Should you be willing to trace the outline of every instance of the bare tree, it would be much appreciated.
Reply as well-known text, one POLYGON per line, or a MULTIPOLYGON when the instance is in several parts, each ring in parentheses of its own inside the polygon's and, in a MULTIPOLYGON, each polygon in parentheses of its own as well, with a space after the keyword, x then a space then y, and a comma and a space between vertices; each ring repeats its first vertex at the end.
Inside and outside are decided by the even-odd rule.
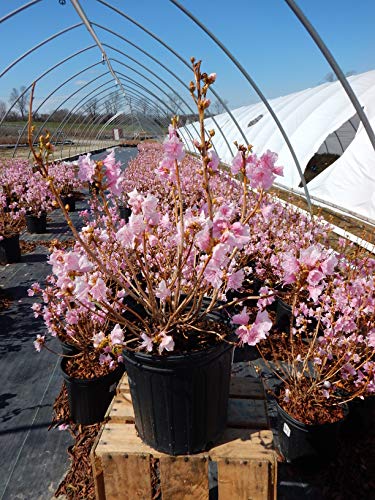
POLYGON ((98 116, 98 102, 96 98, 93 98, 86 102, 86 103, 84 106, 84 110, 87 115, 94 119, 98 116))
POLYGON ((29 95, 30 95, 25 86, 21 86, 19 90, 15 88, 13 88, 11 93, 9 99, 10 104, 13 105, 17 101, 15 105, 16 108, 19 112, 23 121, 26 118, 28 110, 27 111, 29 100, 29 95))
MULTIPOLYGON (((337 77, 335 73, 331 72, 330 72, 326 74, 323 80, 323 82, 332 82, 337 81, 337 77)), ((356 72, 355 70, 350 70, 346 72, 345 71, 345 76, 348 77, 352 76, 357 73, 356 72)))
POLYGON ((209 108, 212 114, 220 114, 226 111, 225 106, 229 105, 228 104, 228 100, 224 99, 222 99, 221 102, 218 100, 215 101, 209 108))
POLYGON ((173 93, 169 93, 171 94, 168 94, 168 99, 166 103, 168 107, 167 111, 169 115, 169 113, 171 113, 170 109, 171 109, 173 114, 176 115, 181 115, 181 108, 183 103, 181 98, 177 95, 173 93))
POLYGON ((6 104, 4 101, 0 100, 0 119, 2 119, 6 113, 7 109, 6 104))
POLYGON ((104 103, 105 108, 107 116, 108 115, 114 115, 119 112, 120 104, 120 95, 117 93, 113 93, 112 95, 108 96, 108 97, 104 103))

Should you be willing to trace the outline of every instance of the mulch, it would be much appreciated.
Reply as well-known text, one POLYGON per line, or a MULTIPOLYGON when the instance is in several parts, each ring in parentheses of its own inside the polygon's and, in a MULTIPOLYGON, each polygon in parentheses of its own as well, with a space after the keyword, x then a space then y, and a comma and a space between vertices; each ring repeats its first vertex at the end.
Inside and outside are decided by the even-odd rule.
POLYGON ((21 253, 24 255, 33 252, 37 247, 42 246, 48 249, 55 247, 61 249, 67 249, 72 248, 76 241, 72 238, 65 240, 61 241, 56 239, 54 240, 38 240, 30 241, 20 240, 21 253))
POLYGON ((13 299, 12 298, 12 297, 0 288, 0 311, 4 310, 9 308, 13 299))
POLYGON ((99 432, 102 424, 84 425, 74 424, 70 419, 67 390, 64 383, 54 404, 53 411, 53 420, 50 428, 61 426, 68 426, 68 430, 74 439, 74 444, 69 447, 67 451, 71 461, 69 470, 57 489, 55 493, 56 498, 63 495, 69 500, 85 499, 86 500, 95 500, 95 494, 93 474, 90 459, 90 451, 99 432))

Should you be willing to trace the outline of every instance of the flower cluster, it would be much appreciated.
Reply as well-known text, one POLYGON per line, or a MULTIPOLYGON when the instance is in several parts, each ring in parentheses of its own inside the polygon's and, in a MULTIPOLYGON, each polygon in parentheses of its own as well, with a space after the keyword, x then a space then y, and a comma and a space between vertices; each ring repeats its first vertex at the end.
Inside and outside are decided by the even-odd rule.
POLYGON ((83 186, 83 182, 78 178, 76 165, 72 162, 63 162, 59 163, 54 163, 49 165, 48 172, 50 176, 54 179, 55 186, 58 191, 62 196, 66 196, 71 195, 75 192, 80 190, 83 186))
MULTIPOLYGON (((282 167, 276 165, 277 155, 269 151, 259 156, 252 153, 252 147, 239 145, 229 171, 220 168, 220 161, 210 140, 214 132, 204 133, 204 111, 211 105, 206 93, 217 77, 200 72, 200 62, 193 61, 195 79, 189 87, 198 110, 202 134, 194 143, 200 155, 188 155, 185 151, 174 119, 163 144, 144 143, 138 147, 139 153, 124 172, 111 153, 103 161, 93 161, 89 154, 79 159, 79 179, 95 186, 96 192, 90 201, 90 210, 82 214, 84 225, 79 232, 72 225, 68 213, 63 211, 72 228, 77 243, 72 251, 55 250, 50 257, 53 273, 43 294, 44 308, 35 307, 35 314, 42 314, 51 334, 62 333, 77 339, 77 330, 86 332, 82 343, 89 348, 101 349, 101 363, 111 363, 118 360, 122 349, 141 350, 163 356, 171 352, 198 350, 222 341, 232 342, 231 330, 234 324, 239 344, 256 345, 266 362, 273 361, 285 385, 282 396, 289 409, 302 402, 317 407, 325 402, 335 405, 340 400, 375 392, 373 348, 375 343, 374 302, 374 277, 375 261, 367 256, 350 256, 342 249, 333 250, 329 245, 330 229, 326 223, 303 214, 277 200, 267 193, 277 175, 282 175, 282 167), (275 305, 285 299, 290 311, 288 325, 276 325, 275 305), (131 212, 127 219, 120 218, 118 201, 125 200, 131 212)), ((46 177, 48 172, 42 163, 40 171, 46 177)), ((58 191, 52 177, 51 188, 54 193, 58 191)))

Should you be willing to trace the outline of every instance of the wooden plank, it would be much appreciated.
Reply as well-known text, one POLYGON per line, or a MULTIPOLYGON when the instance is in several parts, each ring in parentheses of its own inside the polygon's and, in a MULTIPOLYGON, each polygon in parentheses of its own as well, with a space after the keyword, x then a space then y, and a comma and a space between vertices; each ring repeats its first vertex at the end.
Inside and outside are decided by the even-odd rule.
POLYGON ((141 499, 143 500, 152 498, 150 455, 141 455, 110 454, 101 456, 105 486, 105 500, 116 500, 121 499, 128 500, 141 499))
POLYGON ((102 465, 101 458, 97 456, 95 452, 103 431, 103 426, 97 436, 91 449, 90 454, 90 459, 92 468, 94 483, 95 492, 95 496, 96 500, 106 500, 105 496, 104 481, 103 470, 102 465))
POLYGON ((259 399, 265 399, 263 385, 260 379, 249 377, 233 377, 232 375, 230 383, 230 398, 236 398, 259 399))
POLYGON ((209 496, 208 469, 208 456, 204 454, 200 454, 196 456, 175 457, 165 456, 160 458, 160 468, 161 490, 163 500, 208 500, 209 496))
POLYGON ((253 428, 257 428, 264 429, 269 428, 266 406, 264 400, 246 399, 235 399, 233 398, 229 400, 228 407, 228 427, 253 428))
POLYGON ((121 392, 115 396, 112 404, 110 414, 109 414, 111 421, 116 422, 130 423, 134 423, 135 419, 134 415, 134 411, 131 399, 130 393, 121 392))
POLYGON ((269 500, 274 498, 272 471, 272 463, 266 459, 253 459, 241 461, 227 459, 218 461, 218 488, 220 500, 269 500))
POLYGON ((215 460, 228 458, 245 460, 255 455, 271 457, 276 457, 273 446, 273 435, 271 430, 232 429, 228 428, 216 446, 209 451, 210 459, 215 460))
POLYGON ((111 422, 106 423, 103 430, 101 438, 96 448, 96 452, 97 456, 102 456, 114 453, 120 454, 123 453, 127 453, 152 454, 156 459, 165 454, 158 452, 143 442, 142 441, 137 434, 134 424, 127 424, 109 421, 111 422))

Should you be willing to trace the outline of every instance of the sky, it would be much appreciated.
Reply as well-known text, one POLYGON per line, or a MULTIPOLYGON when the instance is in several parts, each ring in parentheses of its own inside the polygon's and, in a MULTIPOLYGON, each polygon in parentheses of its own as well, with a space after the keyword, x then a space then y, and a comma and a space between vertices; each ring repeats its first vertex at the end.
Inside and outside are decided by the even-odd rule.
MULTIPOLYGON (((181 0, 182 4, 203 22, 239 61, 246 69, 267 98, 274 98, 321 84, 331 69, 303 27, 283 0, 181 0)), ((78 51, 94 44, 85 26, 78 26, 55 38, 20 61, 0 77, 0 99, 9 104, 9 96, 13 87, 28 86, 37 78, 34 109, 46 100, 39 111, 50 112, 57 107, 70 108, 82 105, 88 97, 97 95, 102 99, 117 88, 106 67, 101 62, 101 53, 96 46, 76 55, 41 78, 43 73, 78 51)), ((145 97, 157 105, 175 90, 191 108, 190 96, 181 80, 187 85, 192 77, 190 69, 165 47, 127 19, 116 13, 98 0, 79 0, 93 26, 127 92, 136 102, 145 97), (151 55, 154 59, 144 54, 142 50, 151 55)), ((156 35, 188 62, 192 56, 203 61, 203 70, 217 73, 216 92, 233 108, 259 101, 252 88, 222 51, 207 35, 168 0, 105 0, 156 35)), ((375 69, 375 0, 297 0, 298 4, 325 42, 344 72, 353 71, 360 73, 375 69)), ((41 0, 29 8, 2 22, 1 18, 29 1, 25 0, 1 0, 0 5, 0 73, 4 72, 17 59, 47 38, 81 21, 69 0, 62 6, 58 0, 41 0)))

